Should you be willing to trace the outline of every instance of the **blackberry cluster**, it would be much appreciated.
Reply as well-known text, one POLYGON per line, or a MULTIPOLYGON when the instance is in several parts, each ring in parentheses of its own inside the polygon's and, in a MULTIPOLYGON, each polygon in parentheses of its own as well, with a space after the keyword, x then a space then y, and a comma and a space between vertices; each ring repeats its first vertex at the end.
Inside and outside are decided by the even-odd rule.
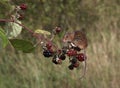
POLYGON ((85 57, 86 58, 84 53, 80 53, 80 50, 82 50, 77 47, 76 49, 75 47, 71 48, 63 48, 60 50, 55 51, 52 49, 52 45, 53 46, 51 42, 49 42, 43 47, 47 47, 46 48, 43 52, 43 55, 48 58, 51 57, 52 57, 52 62, 55 64, 62 64, 62 60, 63 61, 67 58, 65 57, 69 57, 70 65, 67 67, 71 70, 75 69, 73 68, 78 68, 80 63, 81 62, 85 61, 85 57))

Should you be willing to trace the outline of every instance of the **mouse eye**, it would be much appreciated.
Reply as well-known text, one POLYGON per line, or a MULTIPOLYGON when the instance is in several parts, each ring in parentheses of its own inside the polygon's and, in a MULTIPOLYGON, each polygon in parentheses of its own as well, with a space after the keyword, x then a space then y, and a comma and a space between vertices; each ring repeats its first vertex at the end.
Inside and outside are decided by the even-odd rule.
POLYGON ((65 37, 68 38, 68 36, 65 37))

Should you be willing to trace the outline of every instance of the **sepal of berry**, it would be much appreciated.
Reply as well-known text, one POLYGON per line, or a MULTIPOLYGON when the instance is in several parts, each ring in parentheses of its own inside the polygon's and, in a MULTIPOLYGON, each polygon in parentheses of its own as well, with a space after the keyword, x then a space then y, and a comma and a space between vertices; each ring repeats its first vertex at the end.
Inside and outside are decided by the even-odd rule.
POLYGON ((52 53, 54 53, 54 51, 51 47, 50 49, 47 49, 52 53))
POLYGON ((55 64, 62 64, 62 60, 61 59, 55 60, 57 59, 52 59, 52 62, 55 64))
POLYGON ((58 59, 57 62, 58 64, 62 64, 62 60, 60 59, 58 59))
POLYGON ((57 60, 53 58, 52 61, 54 64, 58 64, 58 62, 56 61, 57 60))
POLYGON ((18 18, 19 20, 23 20, 24 19, 24 15, 23 14, 19 14, 18 18))
POLYGON ((64 48, 62 51, 63 54, 66 54, 67 52, 66 48, 65 50, 64 48))
POLYGON ((60 59, 59 58, 57 55, 55 55, 52 60, 53 63, 56 64, 62 64, 62 60, 60 59))
POLYGON ((27 9, 27 5, 25 4, 21 4, 20 6, 21 10, 26 10, 27 9))
POLYGON ((75 68, 79 67, 79 63, 77 62, 74 64, 73 65, 75 68))
POLYGON ((61 54, 62 51, 60 49, 57 51, 59 55, 60 54, 61 54))

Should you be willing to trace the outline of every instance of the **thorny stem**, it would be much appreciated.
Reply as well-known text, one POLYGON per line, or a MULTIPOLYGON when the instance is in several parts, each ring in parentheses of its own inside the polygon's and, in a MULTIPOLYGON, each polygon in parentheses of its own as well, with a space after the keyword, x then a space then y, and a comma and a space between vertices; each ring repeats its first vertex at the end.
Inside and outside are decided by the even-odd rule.
MULTIPOLYGON (((34 34, 34 32, 33 31, 22 24, 19 23, 13 20, 9 19, 0 19, 0 22, 13 22, 21 26, 25 29, 32 34, 34 34)), ((36 37, 38 36, 34 35, 32 35, 36 37)))
POLYGON ((53 40, 55 36, 53 32, 52 32, 50 40, 51 42, 53 40))
MULTIPOLYGON (((42 40, 43 36, 38 35, 35 33, 30 29, 24 25, 20 23, 13 20, 7 19, 0 19, 0 22, 13 22, 21 26, 25 29, 30 33, 33 34, 31 35, 37 38, 41 38, 42 40)), ((45 38, 43 38, 46 40, 49 40, 45 38)))
MULTIPOLYGON (((12 19, 0 19, 0 22, 13 22, 21 26, 30 33, 33 34, 31 35, 35 37, 39 40, 41 40, 36 44, 39 45, 40 44, 42 40, 40 39, 43 39, 45 41, 50 41, 50 43, 53 39, 53 35, 54 36, 53 34, 50 40, 46 38, 39 34, 39 35, 36 33, 35 33, 30 29, 24 25, 18 22, 13 20, 14 19, 10 20, 12 19)), ((59 48, 55 45, 53 45, 56 47, 57 50, 59 48)))

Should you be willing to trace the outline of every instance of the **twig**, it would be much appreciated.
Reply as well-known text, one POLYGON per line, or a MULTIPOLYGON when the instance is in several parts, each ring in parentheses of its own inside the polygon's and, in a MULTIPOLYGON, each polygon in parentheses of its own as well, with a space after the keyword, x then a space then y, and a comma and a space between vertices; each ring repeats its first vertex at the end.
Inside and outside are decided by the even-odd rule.
POLYGON ((43 39, 44 38, 45 40, 49 40, 45 38, 42 36, 38 35, 35 33, 30 29, 24 25, 16 21, 9 19, 0 19, 0 22, 13 22, 21 26, 25 29, 30 33, 33 35, 31 36, 35 36, 34 37, 43 39))
POLYGON ((84 67, 82 76, 79 78, 81 79, 85 76, 86 72, 86 66, 87 68, 86 64, 87 66, 86 58, 87 60, 86 56, 86 52, 87 51, 83 50, 85 56, 84 57, 84 67))

